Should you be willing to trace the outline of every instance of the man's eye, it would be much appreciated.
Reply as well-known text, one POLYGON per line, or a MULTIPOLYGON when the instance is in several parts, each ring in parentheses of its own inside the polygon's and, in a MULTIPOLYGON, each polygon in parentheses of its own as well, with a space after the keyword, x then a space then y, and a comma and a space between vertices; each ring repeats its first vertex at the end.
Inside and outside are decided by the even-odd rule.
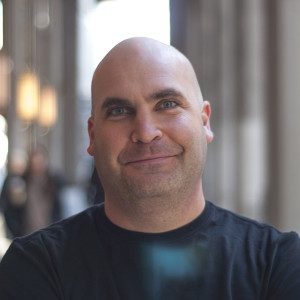
POLYGON ((130 113, 130 110, 126 107, 114 107, 116 108, 112 108, 107 111, 107 115, 110 116, 120 116, 125 115, 130 113))
POLYGON ((178 106, 178 103, 174 101, 170 100, 162 102, 159 106, 159 109, 170 109, 174 108, 178 106))

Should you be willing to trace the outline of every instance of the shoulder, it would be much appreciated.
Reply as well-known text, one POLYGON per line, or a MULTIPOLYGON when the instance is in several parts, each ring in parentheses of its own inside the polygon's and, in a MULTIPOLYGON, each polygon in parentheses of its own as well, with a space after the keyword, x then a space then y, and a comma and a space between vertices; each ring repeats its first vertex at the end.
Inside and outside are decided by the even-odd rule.
POLYGON ((15 250, 30 251, 39 251, 57 253, 57 251, 66 251, 76 245, 84 244, 97 236, 97 229, 96 222, 99 210, 103 209, 101 205, 93 206, 73 216, 55 223, 45 228, 26 236, 14 239, 10 248, 15 250))
POLYGON ((217 231, 218 229, 222 234, 233 239, 250 243, 252 247, 256 247, 260 249, 265 247, 275 249, 279 245, 286 245, 291 243, 298 246, 299 241, 299 237, 297 233, 293 232, 282 232, 275 227, 271 225, 251 219, 215 205, 211 203, 210 204, 212 212, 212 219, 217 231))
POLYGON ((215 238, 218 248, 228 259, 232 259, 233 253, 239 253, 235 257, 241 275, 244 267, 245 274, 250 273, 254 274, 262 286, 261 292, 264 299, 300 299, 300 240, 298 234, 294 232, 282 232, 273 226, 253 220, 209 203, 211 214, 211 233, 215 238))
MULTIPOLYGON (((65 278, 71 278, 74 272, 82 272, 79 270, 85 270, 85 264, 92 266, 101 251, 99 248, 98 233, 96 224, 99 213, 103 207, 99 205, 90 208, 80 213, 69 218, 53 224, 48 227, 21 238, 15 238, 0 263, 0 282, 5 283, 0 285, 0 297, 6 293, 12 293, 22 286, 20 293, 25 290, 30 296, 33 291, 30 288, 31 282, 35 282, 37 286, 43 287, 35 291, 41 293, 40 298, 32 297, 31 299, 44 299, 42 294, 48 289, 49 297, 45 299, 57 299, 52 295, 54 285, 56 294, 63 290, 61 283, 65 278)), ((20 297, 20 299, 29 299, 20 297)))
POLYGON ((99 246, 98 233, 96 224, 98 216, 103 208, 101 205, 97 205, 69 218, 53 224, 46 228, 24 237, 14 239, 14 240, 1 261, 0 266, 0 283, 0 296, 8 294, 18 294, 19 299, 57 299, 56 296, 60 294, 62 300, 64 287, 62 283, 69 278, 73 278, 72 276, 92 267, 95 263, 95 259, 100 257, 101 248, 99 246), (36 283, 37 289, 31 290, 32 282, 36 283), (24 294, 29 295, 33 297, 20 297, 24 294))

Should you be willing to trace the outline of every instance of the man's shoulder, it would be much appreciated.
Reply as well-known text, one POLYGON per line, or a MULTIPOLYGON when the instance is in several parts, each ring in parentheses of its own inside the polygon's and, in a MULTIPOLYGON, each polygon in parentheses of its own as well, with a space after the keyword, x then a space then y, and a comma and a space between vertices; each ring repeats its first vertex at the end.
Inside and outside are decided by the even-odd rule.
POLYGON ((54 223, 46 227, 26 236, 21 237, 14 239, 13 243, 15 246, 25 248, 34 246, 39 247, 57 247, 61 248, 68 244, 73 246, 74 243, 84 243, 88 241, 93 237, 97 235, 97 230, 96 221, 98 213, 102 208, 102 205, 97 205, 88 208, 83 211, 72 216, 54 223))
POLYGON ((286 240, 291 240, 298 241, 300 236, 295 232, 283 232, 274 226, 242 215, 221 207, 214 204, 210 203, 213 211, 213 216, 212 218, 215 225, 222 233, 229 237, 239 240, 245 240, 253 242, 257 241, 257 245, 261 245, 262 241, 269 244, 273 244, 279 243, 286 240))
POLYGON ((253 219, 232 211, 222 207, 210 202, 210 207, 211 205, 213 212, 214 210, 213 218, 216 224, 221 225, 225 225, 231 228, 236 226, 241 227, 247 228, 259 231, 270 230, 279 233, 280 231, 273 226, 264 222, 253 219))
POLYGON ((249 278, 251 282, 257 281, 256 286, 260 288, 261 298, 272 299, 299 299, 300 291, 300 240, 298 234, 294 232, 283 232, 271 225, 251 219, 217 206, 213 204, 209 204, 211 212, 210 234, 212 245, 209 250, 214 252, 213 258, 222 257, 221 265, 223 261, 230 261, 233 268, 239 270, 237 281, 241 279, 240 286, 242 287, 247 280, 242 280, 251 274, 249 278))
MULTIPOLYGON (((98 238, 97 221, 101 211, 101 205, 90 208, 76 215, 53 224, 48 227, 35 232, 29 235, 15 239, 10 246, 0 263, 0 298, 9 299, 15 298, 7 295, 18 295, 18 299, 59 299, 65 298, 64 293, 73 290, 75 285, 79 290, 83 281, 85 286, 89 286, 90 282, 87 278, 91 275, 95 277, 99 275, 98 269, 105 270, 104 251, 98 238), (33 290, 30 282, 35 282, 38 288, 33 290)), ((84 291, 88 291, 87 287, 84 291)), ((79 295, 78 298, 83 299, 79 295)))

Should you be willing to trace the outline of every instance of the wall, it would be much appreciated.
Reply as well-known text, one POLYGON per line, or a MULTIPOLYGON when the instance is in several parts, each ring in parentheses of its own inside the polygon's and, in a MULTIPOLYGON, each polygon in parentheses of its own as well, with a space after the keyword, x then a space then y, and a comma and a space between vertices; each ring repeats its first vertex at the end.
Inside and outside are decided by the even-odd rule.
POLYGON ((300 49, 299 39, 300 35, 299 17, 300 1, 294 0, 193 0, 188 2, 173 0, 171 4, 171 43, 186 54, 194 65, 205 98, 210 100, 213 108, 212 126, 215 133, 215 140, 210 146, 204 185, 206 198, 220 205, 253 218, 271 223, 285 230, 293 229, 300 231, 299 205, 300 151, 298 133, 300 129, 300 120, 297 116, 299 111, 299 83, 300 61, 297 54, 300 49))

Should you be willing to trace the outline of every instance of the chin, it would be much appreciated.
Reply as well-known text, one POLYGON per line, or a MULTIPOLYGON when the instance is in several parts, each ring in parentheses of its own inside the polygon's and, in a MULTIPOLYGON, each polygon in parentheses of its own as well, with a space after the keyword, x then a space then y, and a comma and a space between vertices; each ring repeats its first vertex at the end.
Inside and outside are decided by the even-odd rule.
POLYGON ((180 188, 180 184, 182 184, 182 181, 176 180, 175 181, 172 175, 166 176, 161 176, 157 174, 153 174, 153 176, 141 176, 135 179, 135 180, 131 178, 131 180, 126 179, 126 189, 129 195, 136 198, 158 198, 165 197, 170 195, 174 195, 174 191, 176 194, 176 190, 180 188))

